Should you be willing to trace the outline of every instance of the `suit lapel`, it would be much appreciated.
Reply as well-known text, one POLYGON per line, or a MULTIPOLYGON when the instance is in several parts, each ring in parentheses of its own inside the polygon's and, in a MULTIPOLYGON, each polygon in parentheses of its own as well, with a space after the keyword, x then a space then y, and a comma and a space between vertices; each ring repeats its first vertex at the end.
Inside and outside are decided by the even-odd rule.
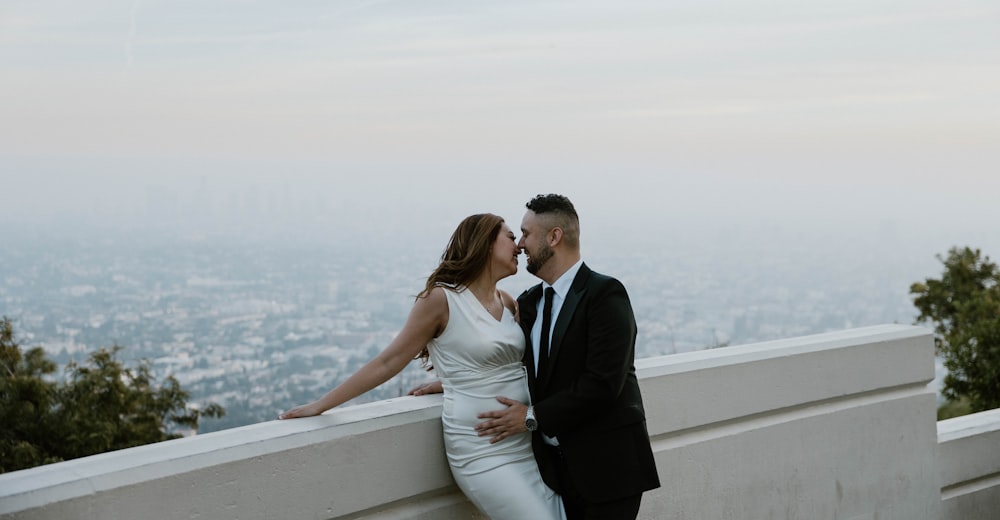
POLYGON ((542 375, 541 380, 547 381, 558 361, 563 341, 570 323, 578 305, 586 291, 586 282, 589 277, 590 271, 586 264, 582 264, 574 279, 570 289, 565 297, 554 327, 550 340, 549 361, 546 373, 542 375))

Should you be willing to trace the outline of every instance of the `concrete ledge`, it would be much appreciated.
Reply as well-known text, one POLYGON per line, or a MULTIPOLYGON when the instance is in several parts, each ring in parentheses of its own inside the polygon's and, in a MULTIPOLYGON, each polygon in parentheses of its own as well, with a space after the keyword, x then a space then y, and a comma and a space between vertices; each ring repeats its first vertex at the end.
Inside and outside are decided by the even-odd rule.
POLYGON ((642 360, 638 363, 653 441, 664 487, 649 494, 643 504, 643 517, 663 519, 825 518, 936 519, 941 505, 934 456, 936 442, 934 393, 926 385, 933 379, 933 340, 928 330, 907 326, 889 325, 642 360))
MULTIPOLYGON (((643 360, 637 364, 663 487, 645 495, 640 518, 661 519, 828 518, 937 519, 941 505, 940 482, 936 461, 935 394, 926 386, 933 376, 932 333, 917 327, 890 325, 643 360)), ((0 517, 22 519, 288 519, 437 519, 482 518, 455 488, 442 450, 439 396, 407 397, 335 410, 316 418, 264 423, 0 475, 0 517)))
POLYGON ((933 365, 934 347, 926 329, 897 325, 883 325, 810 336, 637 360, 637 370, 641 380, 644 399, 647 404, 647 418, 651 431, 675 432, 745 417, 906 386, 920 392, 934 377, 933 365), (654 400, 668 397, 670 401, 661 406, 654 400))
POLYGON ((1000 409, 942 421, 938 423, 939 452, 938 456, 941 479, 942 520, 995 520, 1000 512, 1000 409))
POLYGON ((405 501, 415 509, 469 512, 471 507, 453 484, 440 441, 440 395, 421 398, 402 398, 341 409, 319 417, 287 421, 274 421, 88 457, 51 465, 0 475, 0 515, 16 514, 15 518, 76 518, 85 519, 176 518, 362 518, 375 511, 394 508, 394 502, 405 501))

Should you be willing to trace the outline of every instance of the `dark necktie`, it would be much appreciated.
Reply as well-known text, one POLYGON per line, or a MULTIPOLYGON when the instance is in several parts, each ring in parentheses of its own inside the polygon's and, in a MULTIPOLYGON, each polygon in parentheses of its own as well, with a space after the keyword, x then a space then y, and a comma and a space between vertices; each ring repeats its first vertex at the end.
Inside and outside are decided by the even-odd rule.
POLYGON ((552 319, 552 308, 555 292, 552 287, 545 288, 543 304, 543 315, 540 339, 538 367, 536 378, 541 378, 545 373, 548 365, 550 334, 552 319))

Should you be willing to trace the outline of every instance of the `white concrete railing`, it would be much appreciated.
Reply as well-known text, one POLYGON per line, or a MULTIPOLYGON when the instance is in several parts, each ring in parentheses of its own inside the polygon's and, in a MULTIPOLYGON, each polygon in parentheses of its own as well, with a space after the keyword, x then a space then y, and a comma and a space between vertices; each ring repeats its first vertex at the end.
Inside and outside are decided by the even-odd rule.
POLYGON ((947 420, 938 423, 939 456, 938 460, 942 491, 942 518, 952 520, 995 520, 1000 517, 1000 409, 947 420))
MULTIPOLYGON (((995 502, 1000 451, 980 446, 995 446, 999 418, 993 414, 964 421, 984 421, 967 428, 962 419, 942 422, 935 431, 935 394, 926 386, 933 376, 932 333, 918 327, 889 325, 641 360, 637 363, 652 439, 663 486, 643 497, 642 519, 967 519, 962 509, 995 502), (985 460, 973 470, 963 462, 965 456, 985 460), (939 434, 943 448, 936 458, 939 434)), ((440 396, 401 398, 337 410, 320 417, 290 421, 274 421, 0 475, 0 517, 24 519, 272 519, 414 519, 482 518, 453 486, 440 441, 440 396)))

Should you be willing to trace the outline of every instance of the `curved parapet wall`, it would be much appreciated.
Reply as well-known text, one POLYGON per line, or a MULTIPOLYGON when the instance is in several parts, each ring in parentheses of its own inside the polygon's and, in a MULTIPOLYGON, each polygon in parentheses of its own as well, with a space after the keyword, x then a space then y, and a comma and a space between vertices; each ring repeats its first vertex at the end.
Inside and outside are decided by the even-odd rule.
POLYGON ((644 503, 647 518, 768 519, 937 519, 940 503, 938 477, 935 468, 935 394, 926 386, 933 378, 933 341, 928 331, 916 327, 889 325, 643 360, 639 366, 658 466, 666 484, 644 503))
POLYGON ((264 423, 98 455, 7 474, 0 476, 0 514, 12 514, 19 519, 222 519, 467 518, 473 509, 453 484, 442 449, 440 420, 440 395, 423 398, 404 398, 345 408, 319 417, 264 423))
MULTIPOLYGON (((933 346, 930 331, 916 327, 889 325, 641 360, 637 363, 651 434, 663 487, 645 495, 641 517, 660 519, 828 518, 833 519, 937 519, 941 506, 941 483, 935 463, 937 440, 934 393, 926 386, 933 376, 933 346)), ((22 519, 195 519, 242 519, 481 518, 453 485, 441 445, 440 396, 408 397, 336 410, 316 418, 269 422, 0 475, 0 517, 22 519)))
POLYGON ((942 520, 994 520, 1000 517, 1000 409, 946 420, 938 423, 939 458, 942 492, 942 520))

